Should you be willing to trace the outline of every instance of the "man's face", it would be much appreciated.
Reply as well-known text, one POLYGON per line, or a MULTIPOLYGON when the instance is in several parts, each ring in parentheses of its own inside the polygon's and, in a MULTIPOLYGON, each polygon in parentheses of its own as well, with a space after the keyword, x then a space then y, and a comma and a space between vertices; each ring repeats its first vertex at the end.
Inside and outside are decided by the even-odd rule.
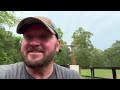
POLYGON ((53 59, 56 53, 57 52, 58 52, 60 48, 60 44, 59 40, 57 40, 55 35, 53 34, 43 26, 41 26, 37 24, 34 24, 28 28, 24 34, 24 39, 22 40, 21 49, 21 53, 23 61, 27 66, 32 68, 43 67, 49 64, 53 59))

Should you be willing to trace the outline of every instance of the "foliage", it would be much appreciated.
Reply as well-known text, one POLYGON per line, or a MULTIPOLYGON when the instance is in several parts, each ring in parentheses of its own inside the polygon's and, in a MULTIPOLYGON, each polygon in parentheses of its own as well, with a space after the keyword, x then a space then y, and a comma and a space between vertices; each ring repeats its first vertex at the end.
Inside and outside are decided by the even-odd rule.
POLYGON ((20 46, 20 37, 18 40, 18 37, 13 36, 11 32, 9 31, 5 31, 5 30, 1 28, 0 31, 0 43, 1 41, 0 46, 0 64, 3 64, 14 63, 18 61, 20 61, 16 59, 20 58, 19 50, 20 46))
POLYGON ((12 14, 14 12, 0 11, 0 64, 5 64, 14 63, 20 60, 17 59, 20 58, 19 50, 20 46, 20 37, 18 40, 18 37, 13 36, 12 32, 5 30, 4 25, 8 25, 10 27, 14 25, 15 25, 15 24, 17 21, 16 17, 12 14))
POLYGON ((107 58, 109 61, 109 66, 113 67, 117 67, 120 66, 120 41, 117 40, 116 42, 112 44, 112 46, 104 51, 105 55, 106 53, 107 58))
POLYGON ((66 45, 68 44, 66 42, 62 40, 63 34, 63 33, 59 27, 57 30, 57 34, 58 33, 61 44, 61 48, 59 53, 56 55, 55 60, 54 58, 55 63, 62 65, 65 65, 70 64, 70 50, 66 45))
POLYGON ((8 25, 10 27, 14 26, 18 21, 19 20, 15 17, 14 12, 6 11, 0 11, 0 27, 4 25, 8 25))
POLYGON ((73 39, 72 45, 78 45, 78 47, 75 47, 75 51, 74 49, 75 53, 76 61, 79 66, 80 64, 80 66, 85 68, 90 66, 91 62, 92 57, 91 59, 92 54, 91 56, 91 50, 93 49, 93 45, 91 43, 90 38, 92 34, 93 36, 93 34, 89 32, 84 30, 84 29, 80 27, 79 29, 74 32, 72 37, 73 39))
POLYGON ((91 51, 92 57, 91 56, 92 59, 91 66, 98 67, 106 67, 104 66, 108 67, 109 66, 109 62, 108 62, 106 57, 103 51, 96 48, 95 48, 91 51))

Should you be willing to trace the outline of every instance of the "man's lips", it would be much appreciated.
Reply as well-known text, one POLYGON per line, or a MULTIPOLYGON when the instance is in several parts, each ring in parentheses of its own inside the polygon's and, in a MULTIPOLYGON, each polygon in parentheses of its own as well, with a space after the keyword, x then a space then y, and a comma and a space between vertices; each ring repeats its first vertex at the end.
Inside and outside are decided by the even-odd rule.
POLYGON ((43 47, 34 47, 30 46, 27 50, 27 53, 31 52, 36 53, 36 52, 39 53, 44 53, 44 49, 41 48, 43 47))
POLYGON ((44 53, 44 51, 29 51, 26 53, 44 53))

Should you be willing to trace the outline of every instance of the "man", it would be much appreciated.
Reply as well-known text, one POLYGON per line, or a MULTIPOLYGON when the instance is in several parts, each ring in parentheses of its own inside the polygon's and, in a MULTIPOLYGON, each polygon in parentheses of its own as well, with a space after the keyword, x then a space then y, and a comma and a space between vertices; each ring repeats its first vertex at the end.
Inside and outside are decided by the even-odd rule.
POLYGON ((51 20, 45 17, 29 17, 24 19, 19 23, 19 24, 17 28, 17 33, 19 34, 23 34, 23 38, 24 37, 21 43, 21 50, 22 62, 17 63, 8 65, 1 65, 0 68, 0 78, 7 79, 81 79, 80 74, 73 70, 71 70, 56 64, 53 61, 54 57, 59 50, 60 48, 60 43, 57 32, 56 33, 55 28, 51 20))

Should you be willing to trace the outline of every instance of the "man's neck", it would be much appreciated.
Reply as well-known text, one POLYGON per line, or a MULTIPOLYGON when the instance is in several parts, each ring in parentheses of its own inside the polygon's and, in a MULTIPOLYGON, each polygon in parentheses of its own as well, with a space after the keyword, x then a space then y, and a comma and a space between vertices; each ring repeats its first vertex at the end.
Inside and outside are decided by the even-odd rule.
POLYGON ((53 62, 50 63, 50 64, 45 67, 32 69, 33 68, 26 67, 27 72, 34 78, 37 79, 45 79, 50 78, 48 77, 52 74, 53 70, 53 62))

